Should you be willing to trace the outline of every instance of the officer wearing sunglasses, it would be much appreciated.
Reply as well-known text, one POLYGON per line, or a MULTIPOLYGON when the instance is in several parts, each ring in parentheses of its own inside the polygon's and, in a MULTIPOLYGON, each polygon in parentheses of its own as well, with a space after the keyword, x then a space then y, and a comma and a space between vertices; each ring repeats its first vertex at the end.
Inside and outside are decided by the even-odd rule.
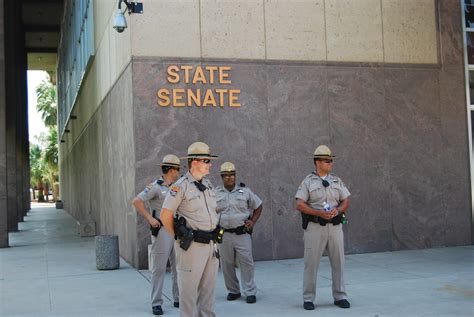
POLYGON ((151 294, 152 310, 154 315, 162 315, 163 311, 162 307, 163 303, 162 291, 164 282, 167 263, 169 258, 171 264, 173 285, 172 288, 174 303, 174 307, 179 307, 179 295, 175 262, 174 241, 174 237, 165 230, 160 230, 161 224, 158 214, 166 194, 169 190, 169 186, 179 178, 180 164, 179 158, 174 155, 170 154, 165 156, 160 164, 163 174, 163 176, 150 184, 140 193, 133 199, 133 204, 139 214, 148 221, 150 225, 152 245, 151 250, 152 267, 150 268, 151 272, 151 282, 152 290, 151 294))
POLYGON ((216 243, 219 230, 216 209, 216 194, 211 183, 205 176, 209 174, 212 160, 218 157, 212 154, 208 145, 201 142, 195 142, 189 146, 187 156, 189 171, 172 186, 166 196, 161 215, 161 219, 166 230, 172 235, 176 235, 178 239, 175 243, 175 247, 180 295, 180 317, 190 316, 215 317, 214 306, 214 291, 216 283, 219 262, 216 243), (174 212, 178 217, 174 222, 174 212))
POLYGON ((301 183, 296 194, 296 209, 302 214, 304 233, 304 270, 303 293, 304 309, 309 310, 315 309, 314 302, 316 295, 316 280, 318 268, 322 254, 326 248, 330 259, 332 274, 332 293, 335 305, 341 308, 350 308, 345 290, 344 277, 344 253, 342 225, 348 205, 348 198, 351 194, 339 177, 330 173, 332 169, 334 156, 329 148, 325 145, 319 145, 314 152, 315 171, 308 175, 301 183))

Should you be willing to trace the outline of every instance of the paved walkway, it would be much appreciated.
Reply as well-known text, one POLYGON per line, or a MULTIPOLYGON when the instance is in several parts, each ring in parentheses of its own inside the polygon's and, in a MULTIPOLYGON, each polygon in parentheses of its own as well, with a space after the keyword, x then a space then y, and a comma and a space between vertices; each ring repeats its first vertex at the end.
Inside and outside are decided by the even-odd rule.
MULTIPOLYGON (((301 259, 256 262, 256 282, 259 289, 256 305, 246 304, 244 299, 228 303, 220 271, 216 292, 216 312, 219 317, 322 316, 474 316, 474 246, 461 247, 351 255, 346 256, 346 286, 353 308, 344 310, 332 305, 330 271, 327 257, 323 258, 318 277, 318 291, 315 311, 302 310, 302 280, 303 264, 301 259)), ((36 204, 20 226, 20 232, 10 234, 10 248, 0 250, 0 316, 152 316, 149 301, 150 288, 148 271, 137 271, 122 260, 120 270, 108 271, 98 271, 95 267, 94 238, 79 238, 76 223, 65 211, 53 209, 51 204, 36 204)), ((179 316, 178 310, 173 308, 170 298, 170 276, 165 284, 167 299, 164 306, 165 316, 179 316)))

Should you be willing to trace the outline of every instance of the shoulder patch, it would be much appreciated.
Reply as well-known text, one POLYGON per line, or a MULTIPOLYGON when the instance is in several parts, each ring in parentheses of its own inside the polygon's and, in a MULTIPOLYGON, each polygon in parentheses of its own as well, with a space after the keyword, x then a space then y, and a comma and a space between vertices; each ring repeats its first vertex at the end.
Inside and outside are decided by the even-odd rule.
POLYGON ((176 193, 180 191, 180 188, 177 186, 173 185, 170 187, 170 191, 172 191, 176 192, 176 193))
POLYGON ((154 183, 151 183, 145 187, 147 188, 145 189, 150 190, 154 185, 154 183))
POLYGON ((175 197, 176 195, 180 190, 181 189, 177 186, 173 185, 169 188, 169 192, 171 196, 175 197))

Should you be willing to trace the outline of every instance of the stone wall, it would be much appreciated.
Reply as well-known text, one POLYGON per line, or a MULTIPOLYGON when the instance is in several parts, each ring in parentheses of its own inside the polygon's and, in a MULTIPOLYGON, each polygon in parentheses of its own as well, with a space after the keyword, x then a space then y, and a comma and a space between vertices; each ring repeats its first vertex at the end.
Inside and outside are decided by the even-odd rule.
POLYGON ((118 234, 121 254, 130 263, 136 263, 136 214, 130 206, 130 202, 134 195, 134 180, 135 176, 134 161, 132 96, 131 65, 125 70, 104 100, 75 144, 70 152, 62 153, 61 164, 62 199, 64 200, 64 208, 78 221, 95 221, 97 234, 118 234))

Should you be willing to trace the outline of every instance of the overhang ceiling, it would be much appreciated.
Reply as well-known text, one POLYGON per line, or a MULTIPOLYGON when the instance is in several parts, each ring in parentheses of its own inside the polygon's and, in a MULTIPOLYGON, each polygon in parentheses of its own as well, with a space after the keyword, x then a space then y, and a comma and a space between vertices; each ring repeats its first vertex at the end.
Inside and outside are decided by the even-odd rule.
POLYGON ((22 4, 22 17, 25 33, 25 45, 27 53, 28 65, 28 70, 35 70, 56 71, 58 45, 59 47, 61 21, 63 17, 64 0, 21 0, 22 4))

